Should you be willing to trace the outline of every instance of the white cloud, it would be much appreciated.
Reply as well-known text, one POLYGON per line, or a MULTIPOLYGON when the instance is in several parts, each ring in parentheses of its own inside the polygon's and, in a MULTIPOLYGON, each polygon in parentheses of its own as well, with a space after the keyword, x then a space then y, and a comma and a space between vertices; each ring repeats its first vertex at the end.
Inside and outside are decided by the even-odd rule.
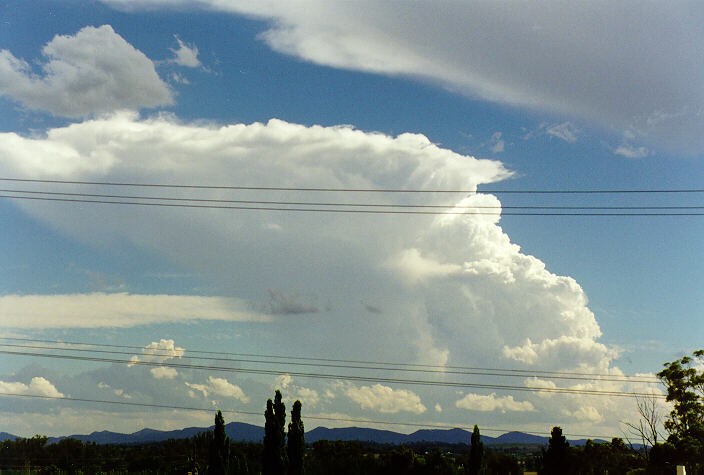
POLYGON ((410 412, 416 414, 420 414, 425 412, 426 408, 422 403, 420 397, 412 391, 400 389, 394 389, 390 387, 379 384, 357 387, 350 385, 345 389, 345 393, 351 400, 360 405, 362 409, 371 409, 383 413, 410 412))
POLYGON ((499 153, 503 152, 505 147, 505 141, 501 138, 503 133, 499 132, 495 132, 492 136, 490 142, 490 150, 494 153, 499 153))
POLYGON ((576 411, 572 413, 573 417, 580 421, 587 421, 593 423, 601 423, 604 419, 603 417, 595 407, 591 406, 582 406, 576 411))
POLYGON ((102 0, 109 4, 127 9, 178 6, 192 6, 255 16, 269 21, 269 29, 259 36, 273 49, 317 64, 387 74, 414 75, 452 88, 473 97, 558 112, 622 130, 637 126, 658 144, 695 153, 703 150, 704 94, 699 86, 704 80, 704 64, 699 46, 704 40, 701 24, 704 19, 704 6, 695 2, 656 2, 643 9, 638 1, 572 3, 547 0, 528 2, 444 2, 441 8, 432 0, 409 2, 401 7, 395 2, 328 0, 310 0, 303 9, 298 2, 285 1, 155 0, 102 0))
POLYGON ((577 136, 579 132, 577 128, 570 122, 564 122, 559 124, 554 124, 546 128, 545 131, 548 135, 556 137, 569 143, 575 143, 577 140, 577 136))
POLYGON ((151 374, 157 379, 174 379, 178 374, 177 370, 173 368, 167 367, 157 367, 150 370, 151 374))
POLYGON ((615 358, 618 354, 615 350, 607 348, 604 344, 595 343, 592 335, 572 336, 563 335, 558 338, 547 338, 538 343, 534 343, 527 337, 523 344, 514 347, 504 346, 503 354, 506 358, 539 367, 548 367, 550 361, 558 362, 565 368, 570 368, 582 361, 597 359, 603 355, 608 355, 609 359, 615 358))
POLYGON ((291 376, 287 374, 282 374, 284 375, 277 376, 275 379, 275 388, 278 389, 286 389, 292 381, 292 377, 291 376))
POLYGON ((153 342, 141 349, 143 354, 151 357, 156 360, 163 361, 174 358, 181 358, 185 352, 185 348, 177 347, 173 339, 160 339, 160 342, 153 342))
POLYGON ((204 384, 198 384, 186 382, 184 383, 190 388, 201 392, 204 398, 207 398, 209 394, 236 399, 244 403, 248 403, 249 399, 240 387, 231 383, 226 379, 209 376, 207 382, 204 384))
POLYGON ((187 85, 191 83, 190 82, 187 78, 180 74, 175 72, 173 72, 170 76, 171 80, 174 82, 187 85))
MULTIPOLYGON (((12 202, 39 221, 76 240, 107 249, 122 242, 156 255, 217 286, 229 298, 108 294, 64 296, 0 296, 0 322, 32 328, 71 326, 130 326, 143 323, 182 322, 208 318, 234 322, 267 320, 252 309, 271 308, 269 289, 280 289, 283 303, 312 303, 297 296, 317 296, 319 311, 290 318, 276 318, 277 332, 267 325, 237 323, 255 344, 279 349, 282 354, 319 354, 362 355, 373 361, 398 361, 491 367, 516 361, 550 370, 607 371, 611 366, 615 352, 598 342, 601 332, 583 290, 573 278, 552 274, 540 259, 523 253, 500 228, 500 201, 490 194, 426 194, 418 196, 375 196, 373 202, 387 204, 449 204, 459 211, 490 207, 490 215, 389 216, 211 210, 84 206, 18 201, 12 202), (367 313, 359 302, 384 302, 383 313, 367 313)), ((15 134, 0 134, 0 175, 49 178, 60 177, 91 181, 125 181, 354 188, 471 189, 511 176, 499 162, 475 159, 437 146, 420 134, 404 134, 394 137, 342 127, 303 126, 274 119, 265 124, 202 125, 182 123, 166 115, 147 120, 124 113, 49 130, 44 137, 25 138, 15 134)), ((396 397, 411 412, 421 410, 423 399, 438 401, 430 392, 403 393, 380 386, 341 388, 350 397, 321 400, 320 405, 349 403, 353 395, 358 406, 390 411, 400 406, 384 403, 396 397)), ((209 382, 188 382, 192 395, 215 394, 209 382)), ((607 420, 620 420, 615 407, 596 407, 607 420)), ((233 199, 229 191, 212 191, 206 198, 233 199)), ((292 199, 289 193, 268 193, 267 199, 292 199)), ((447 418, 455 401, 442 401, 447 418)), ((174 385, 177 380, 150 380, 157 385, 174 385)), ((174 190, 170 197, 186 197, 182 191, 174 190)), ((293 199, 319 200, 311 194, 293 199)), ((88 186, 80 192, 101 192, 88 186)), ((326 388, 310 387, 321 395, 326 388)))
POLYGON ((27 394, 39 396, 62 397, 65 395, 57 390, 57 389, 50 381, 43 377, 33 377, 28 385, 21 382, 10 382, 0 381, 0 392, 6 393, 27 394))
MULTIPOLYGON (((185 352, 184 348, 176 347, 173 339, 162 339, 158 342, 153 342, 141 349, 144 357, 134 355, 130 358, 130 362, 127 367, 133 367, 138 361, 149 362, 162 363, 174 358, 181 358, 185 352)), ((161 366, 149 369, 155 379, 174 379, 178 374, 177 370, 173 368, 165 366, 161 366)))
POLYGON ((107 24, 100 27, 85 27, 72 36, 56 36, 41 50, 46 61, 42 66, 43 76, 33 75, 29 63, 17 58, 9 50, 0 50, 0 93, 15 99, 31 109, 44 110, 58 116, 78 117, 124 109, 136 109, 173 104, 171 89, 159 78, 151 60, 128 43, 107 24))
POLYGON ((315 407, 320 401, 320 395, 316 390, 308 388, 302 387, 298 387, 292 398, 300 400, 305 406, 315 407))
POLYGON ((625 143, 618 146, 614 151, 615 154, 628 158, 635 159, 644 158, 649 155, 649 150, 645 147, 642 146, 638 147, 625 143))
POLYGON ((499 410, 502 412, 519 412, 534 411, 535 409, 532 403, 528 401, 515 401, 513 396, 503 396, 497 397, 495 392, 488 395, 482 395, 470 393, 466 395, 455 403, 456 407, 473 411, 490 412, 499 410))
POLYGON ((10 295, 0 296, 0 325, 9 328, 77 328, 126 327, 171 322, 183 322, 201 319, 206 320, 239 321, 266 321, 266 316, 250 311, 245 303, 236 299, 215 297, 164 295, 142 295, 123 293, 108 294, 104 293, 86 294, 44 295, 10 295))
POLYGON ((197 68, 203 66, 197 56, 199 52, 195 44, 189 44, 184 42, 176 35, 174 36, 177 41, 179 46, 178 49, 170 49, 174 54, 174 58, 169 61, 173 63, 184 67, 197 68))

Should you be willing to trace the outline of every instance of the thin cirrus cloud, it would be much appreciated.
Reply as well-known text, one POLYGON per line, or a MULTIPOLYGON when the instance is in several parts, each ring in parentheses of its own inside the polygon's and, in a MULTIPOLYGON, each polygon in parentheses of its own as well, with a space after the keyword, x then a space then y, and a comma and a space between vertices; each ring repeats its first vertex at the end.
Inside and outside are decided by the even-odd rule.
POLYGON ((628 129, 638 130, 646 140, 662 147, 694 154, 704 152, 704 137, 700 132, 704 126, 704 92, 699 86, 704 80, 704 53, 700 47, 704 34, 700 26, 704 18, 704 6, 699 2, 649 2, 647 8, 637 1, 571 3, 548 0, 532 2, 457 1, 449 2, 420 1, 403 3, 374 1, 310 0, 303 9, 298 2, 276 0, 253 2, 235 0, 228 2, 212 0, 102 0, 120 9, 191 7, 252 16, 269 21, 269 29, 259 36, 274 50, 318 64, 377 73, 420 77, 473 97, 560 113, 614 129, 618 133, 628 129))
MULTIPOLYGON (((9 50, 0 50, 0 94, 10 97, 31 109, 47 111, 54 115, 73 118, 111 112, 122 109, 139 109, 173 104, 173 95, 167 84, 160 79, 151 60, 116 33, 109 24, 98 27, 87 26, 73 35, 57 35, 43 47, 42 75, 34 75, 27 60, 16 58, 9 50)), ((192 64, 194 59, 185 45, 176 52, 178 61, 192 64)))
POLYGON ((215 297, 167 295, 145 295, 122 293, 109 294, 105 293, 85 294, 35 295, 10 295, 0 296, 0 326, 7 328, 74 328, 129 327, 159 323, 182 322, 197 320, 246 321, 265 321, 270 318, 265 315, 249 312, 245 303, 236 299, 215 297))

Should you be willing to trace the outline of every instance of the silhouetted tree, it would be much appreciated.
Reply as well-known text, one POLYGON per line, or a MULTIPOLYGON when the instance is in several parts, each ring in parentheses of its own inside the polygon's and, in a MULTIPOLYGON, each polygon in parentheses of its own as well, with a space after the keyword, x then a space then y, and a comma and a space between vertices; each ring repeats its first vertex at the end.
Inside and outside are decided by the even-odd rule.
POLYGON ((288 426, 287 447, 289 469, 288 471, 289 475, 301 475, 304 473, 303 462, 305 447, 304 426, 301 417, 301 409, 302 405, 300 401, 296 400, 293 406, 291 414, 291 421, 288 426))
POLYGON ((686 356, 678 360, 664 364, 665 368, 657 374, 667 389, 667 401, 672 403, 673 409, 664 425, 669 434, 667 441, 676 448, 678 464, 684 462, 687 467, 687 472, 692 472, 704 467, 704 369, 704 350, 698 350, 693 353, 692 357, 686 356))
POLYGON ((570 473, 570 462, 569 443, 563 435, 560 427, 557 426, 552 429, 547 451, 544 452, 543 459, 543 469, 542 473, 548 475, 556 474, 557 475, 570 473))
POLYGON ((263 456, 263 475, 280 475, 284 474, 287 466, 286 460, 285 443, 285 406, 282 400, 281 392, 276 389, 274 403, 268 398, 265 414, 265 430, 263 456))
POLYGON ((213 434, 209 451, 209 460, 208 475, 225 475, 228 471, 228 466, 230 455, 230 442, 225 432, 225 428, 224 419, 220 410, 218 410, 215 417, 215 422, 213 434))
POLYGON ((484 458, 484 449, 479 429, 475 424, 471 437, 470 457, 469 460, 467 473, 470 475, 478 475, 482 469, 484 458))

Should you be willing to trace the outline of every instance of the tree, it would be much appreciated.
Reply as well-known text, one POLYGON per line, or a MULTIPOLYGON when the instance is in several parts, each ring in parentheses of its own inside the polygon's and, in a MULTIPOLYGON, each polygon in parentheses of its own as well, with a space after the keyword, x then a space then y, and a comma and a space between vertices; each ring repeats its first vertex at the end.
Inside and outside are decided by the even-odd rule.
POLYGON ((469 460, 467 473, 471 475, 478 475, 482 469, 484 456, 484 449, 479 429, 477 425, 475 425, 471 437, 470 458, 469 460))
POLYGON ((668 420, 664 424, 669 433, 679 437, 687 435, 690 431, 698 429, 704 422, 704 370, 697 370, 704 366, 704 349, 693 352, 693 357, 686 356, 678 360, 664 364, 665 368, 657 375, 666 386, 667 394, 666 400, 673 403, 673 409, 668 420))
POLYGON ((209 460, 208 475, 225 475, 228 471, 228 466, 230 455, 230 442, 225 432, 225 428, 224 419, 220 410, 218 410, 215 417, 215 422, 214 429, 209 451, 209 460))
POLYGON ((665 428, 669 433, 668 441, 676 450, 678 461, 686 463, 688 472, 704 465, 704 350, 698 350, 693 353, 692 357, 686 356, 676 361, 665 363, 665 368, 657 375, 665 385, 667 390, 666 400, 674 405, 665 424, 665 428))
POLYGON ((569 443, 563 435, 561 427, 555 426, 552 430, 547 449, 544 453, 543 458, 543 474, 561 474, 570 473, 570 450, 569 443))
POLYGON ((288 426, 287 446, 287 450, 289 466, 289 475, 301 475, 304 473, 303 462, 305 447, 304 426, 301 417, 301 409, 302 405, 300 401, 296 400, 293 406, 291 414, 291 421, 288 426))
POLYGON ((274 402, 270 399, 267 400, 267 405, 265 413, 265 430, 263 454, 263 475, 281 475, 285 473, 286 467, 285 436, 284 425, 285 427, 285 406, 282 400, 281 392, 276 389, 274 402))
MULTIPOLYGON (((625 433, 639 440, 643 447, 643 454, 647 463, 650 448, 656 445, 661 437, 659 430, 662 422, 663 416, 657 397, 653 394, 648 396, 636 396, 636 404, 639 415, 638 423, 634 423, 626 421, 622 422, 626 426, 625 433)), ((630 444, 630 438, 626 436, 629 441, 630 444)))

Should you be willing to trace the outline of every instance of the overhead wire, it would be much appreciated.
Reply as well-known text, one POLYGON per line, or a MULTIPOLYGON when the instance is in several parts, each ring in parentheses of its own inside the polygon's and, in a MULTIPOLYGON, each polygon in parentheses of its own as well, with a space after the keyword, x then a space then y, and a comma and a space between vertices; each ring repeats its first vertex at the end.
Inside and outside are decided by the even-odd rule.
POLYGON ((62 180, 40 179, 29 179, 6 177, 0 177, 0 181, 31 183, 111 186, 132 187, 200 189, 235 190, 268 191, 344 192, 391 193, 466 193, 470 194, 487 193, 526 194, 626 194, 635 193, 640 194, 659 193, 704 193, 704 189, 610 189, 556 190, 545 190, 487 189, 481 190, 475 189, 419 189, 365 188, 301 187, 244 186, 236 185, 198 185, 176 184, 97 181, 62 180))
POLYGON ((704 216, 704 212, 653 212, 649 213, 639 212, 603 212, 599 213, 591 212, 509 212, 457 211, 441 211, 354 209, 320 208, 296 208, 284 207, 209 205, 197 204, 148 202, 136 201, 120 201, 89 199, 56 198, 48 197, 5 195, 0 195, 0 198, 9 199, 56 202, 124 205, 151 207, 242 210, 323 213, 398 215, 472 215, 495 216, 536 216, 557 217, 561 216, 620 217, 643 217, 704 216))
MULTIPOLYGON (((447 209, 460 209, 501 210, 509 209, 520 210, 697 210, 704 209, 704 206, 620 206, 560 206, 542 205, 524 206, 502 205, 497 206, 448 204, 444 205, 385 203, 368 203, 285 201, 240 200, 203 198, 130 195, 58 192, 10 189, 0 189, 0 193, 17 193, 33 195, 65 196, 89 198, 145 200, 194 203, 216 203, 303 206, 350 207, 391 208, 447 209)), ((12 196, 16 198, 22 198, 22 196, 12 196)))
MULTIPOLYGON (((20 393, 0 392, 0 396, 13 397, 71 401, 130 406, 205 412, 213 412, 213 408, 206 408, 165 404, 130 402, 132 401, 120 401, 64 396, 55 396, 20 393)), ((306 415, 305 419, 326 421, 359 423, 426 428, 451 429, 460 428, 458 429, 472 430, 473 426, 401 422, 326 416, 310 416, 306 415)), ((258 416, 262 416, 263 412, 248 411, 227 409, 218 409, 224 413, 258 416)), ((572 437, 608 438, 612 436, 563 433, 564 435, 572 437)), ((516 429, 505 429, 486 427, 481 427, 481 431, 492 432, 512 432, 516 429)), ((520 431, 527 434, 540 435, 547 435, 548 432, 520 431)))
MULTIPOLYGON (((241 353, 212 351, 193 349, 177 349, 184 352, 183 358, 238 362, 243 361, 236 358, 220 358, 214 355, 221 356, 263 358, 268 359, 273 364, 293 364, 291 360, 315 362, 312 366, 335 367, 324 363, 345 363, 339 367, 348 367, 354 369, 387 369, 394 370, 417 369, 430 370, 434 373, 449 374, 476 374, 472 371, 483 372, 498 372, 516 375, 520 377, 528 377, 533 376, 548 379, 571 379, 580 376, 587 380, 627 382, 636 383, 658 383, 659 379, 655 377, 649 378, 645 375, 618 375, 603 373, 594 373, 508 368, 466 366, 456 365, 433 365, 414 363, 407 363, 329 358, 306 357, 293 355, 275 355, 256 353, 241 353), (207 357, 184 356, 187 354, 193 354, 212 355, 207 357)), ((145 356, 173 356, 174 350, 163 349, 163 353, 156 353, 156 349, 145 346, 112 344, 12 337, 6 337, 0 336, 0 340, 29 342, 59 345, 86 346, 101 348, 115 348, 136 350, 143 352, 145 356)), ((65 347, 51 347, 48 349, 72 349, 65 347)), ((5 346, 18 346, 0 343, 5 346)), ((112 352, 118 355, 122 352, 112 352)), ((134 354, 129 352, 121 354, 134 354)))
POLYGON ((311 372, 299 372, 269 369, 262 369, 216 366, 212 365, 199 365, 164 361, 160 362, 129 359, 125 359, 31 352, 0 350, 0 354, 57 359, 111 363, 119 364, 186 369, 262 375, 288 375, 293 377, 332 380, 425 386, 438 387, 485 389, 508 391, 518 391, 615 397, 653 397, 662 399, 666 396, 652 393, 570 388, 530 386, 473 383, 456 381, 445 381, 379 377, 311 372))
MULTIPOLYGON (((179 355, 175 357, 173 351, 158 352, 150 350, 143 355, 150 357, 166 357, 171 358, 176 357, 180 360, 199 360, 220 361, 236 363, 271 364, 290 366, 309 366, 344 369, 383 371, 410 372, 450 375, 466 375, 500 377, 519 377, 524 378, 532 376, 548 379, 614 382, 620 382, 654 384, 659 381, 651 379, 634 379, 627 377, 596 377, 551 375, 523 374, 482 371, 465 371, 415 368, 396 368, 384 366, 366 366, 328 363, 294 362, 258 359, 227 358, 179 355)), ((134 352, 121 351, 50 346, 10 344, 4 343, 0 347, 4 347, 85 352, 105 354, 134 355, 134 352)))

